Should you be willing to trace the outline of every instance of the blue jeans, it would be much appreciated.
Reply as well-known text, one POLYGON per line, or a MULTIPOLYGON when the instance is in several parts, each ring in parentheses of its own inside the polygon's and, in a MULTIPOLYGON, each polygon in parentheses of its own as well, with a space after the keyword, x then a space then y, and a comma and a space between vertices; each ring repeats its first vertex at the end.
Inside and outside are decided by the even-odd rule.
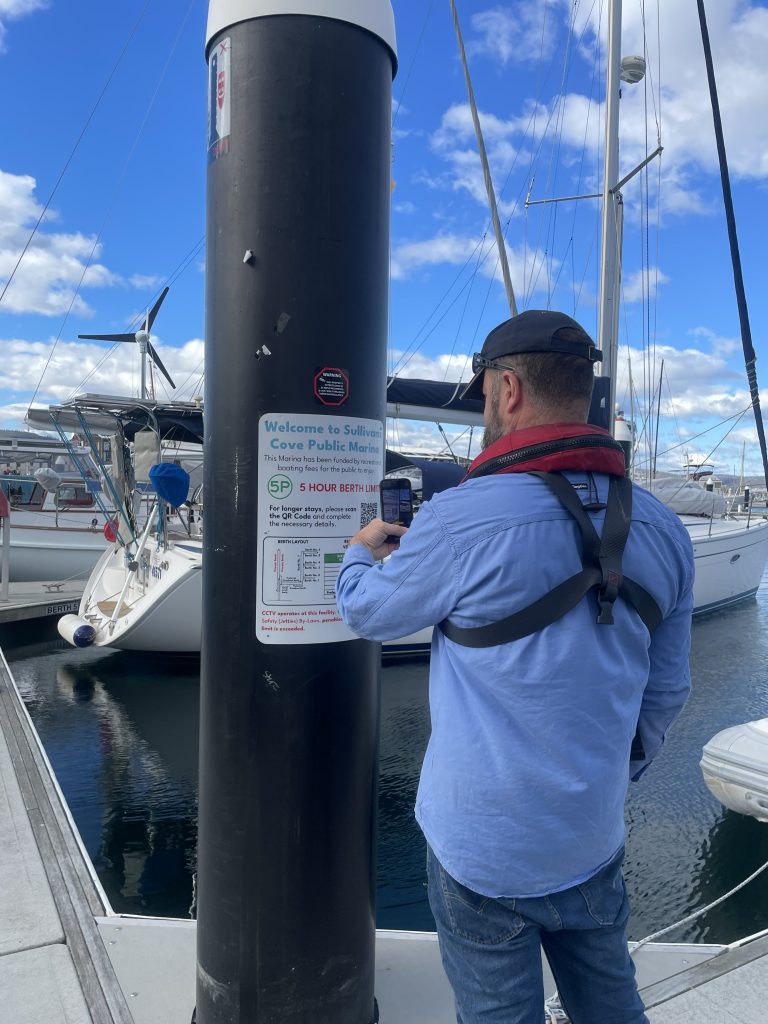
POLYGON ((544 1024, 544 997, 541 952, 543 946, 558 988, 560 1002, 574 1024, 649 1024, 636 986, 634 965, 628 953, 626 931, 629 906, 621 869, 623 853, 585 883, 544 897, 523 899, 496 899, 480 895, 459 884, 444 869, 428 847, 428 874, 429 898, 437 929, 443 966, 454 991, 458 1024, 544 1024))

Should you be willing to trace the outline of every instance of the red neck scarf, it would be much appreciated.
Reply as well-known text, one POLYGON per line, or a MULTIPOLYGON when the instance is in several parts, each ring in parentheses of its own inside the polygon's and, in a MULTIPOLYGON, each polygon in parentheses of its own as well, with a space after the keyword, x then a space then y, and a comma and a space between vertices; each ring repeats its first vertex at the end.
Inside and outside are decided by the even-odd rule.
POLYGON ((464 480, 496 473, 542 471, 580 470, 607 473, 619 476, 625 476, 625 461, 623 447, 602 428, 583 423, 553 423, 518 430, 506 435, 484 450, 472 463, 464 480))

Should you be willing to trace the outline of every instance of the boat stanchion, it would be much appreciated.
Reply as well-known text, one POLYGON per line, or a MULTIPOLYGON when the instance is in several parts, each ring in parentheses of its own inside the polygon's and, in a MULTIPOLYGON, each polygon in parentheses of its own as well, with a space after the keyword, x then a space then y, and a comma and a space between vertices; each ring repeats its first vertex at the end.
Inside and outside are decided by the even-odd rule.
POLYGON ((0 548, 0 600, 7 602, 9 598, 10 564, 10 503, 4 491, 0 487, 0 529, 2 536, 2 542, 0 548))
POLYGON ((203 619, 199 790, 197 1024, 372 1024, 374 1017, 375 853, 380 646, 351 636, 336 610, 334 585, 347 540, 377 509, 379 479, 383 476, 389 239, 391 90, 396 58, 391 0, 211 0, 206 51, 209 76, 203 619))

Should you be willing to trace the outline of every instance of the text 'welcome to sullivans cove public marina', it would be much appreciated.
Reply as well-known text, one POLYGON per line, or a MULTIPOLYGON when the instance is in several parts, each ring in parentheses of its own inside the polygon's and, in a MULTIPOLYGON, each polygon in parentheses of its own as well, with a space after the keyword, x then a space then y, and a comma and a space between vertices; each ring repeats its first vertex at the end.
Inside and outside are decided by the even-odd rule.
MULTIPOLYGON (((768 455, 726 145, 728 108, 721 112, 704 0, 688 5, 717 167, 727 291, 744 356, 741 469, 718 460, 718 443, 661 450, 666 362, 648 345, 643 368, 628 360, 626 238, 651 231, 650 185, 665 151, 657 108, 632 96, 661 94, 651 26, 637 52, 622 52, 622 0, 601 4, 585 142, 595 142, 594 174, 563 150, 565 107, 533 105, 518 159, 522 201, 511 204, 496 143, 502 130, 475 77, 483 25, 515 26, 514 43, 565 69, 586 58, 590 18, 575 5, 508 3, 480 13, 468 2, 425 3, 418 19, 395 0, 214 0, 190 3, 179 31, 198 19, 199 75, 187 88, 207 105, 204 366, 187 400, 155 332, 175 300, 169 277, 128 329, 78 334, 132 367, 133 387, 30 402, 21 423, 0 431, 0 1014, 8 1024, 590 1024, 721 1024, 763 1020, 768 992, 768 455), (403 134, 392 86, 444 30, 452 36, 451 70, 466 98, 452 113, 486 228, 444 298, 462 317, 442 373, 420 372, 391 347, 394 295, 404 249, 394 253, 389 228, 398 197, 392 150, 403 134), (479 333, 468 324, 482 279, 498 300, 479 333), (534 170, 558 155, 563 177, 534 170), (540 231, 519 261, 522 231, 540 231), (566 253, 552 255, 566 218, 566 253), (563 14, 564 52, 551 25, 563 14), (572 272, 568 303, 556 290, 572 272)), ((35 249, 45 210, 4 276, 0 306, 35 249)))

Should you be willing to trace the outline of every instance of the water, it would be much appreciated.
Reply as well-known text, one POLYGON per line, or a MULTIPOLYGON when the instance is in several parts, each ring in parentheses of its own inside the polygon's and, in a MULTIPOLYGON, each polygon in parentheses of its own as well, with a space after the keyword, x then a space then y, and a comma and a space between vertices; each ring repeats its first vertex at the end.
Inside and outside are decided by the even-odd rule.
MULTIPOLYGON (((74 651, 52 636, 41 641, 39 624, 0 633, 1 642, 89 853, 115 911, 181 917, 194 916, 199 660, 96 650, 74 651)), ((754 820, 725 811, 706 790, 698 766, 702 746, 721 728, 768 714, 768 587, 756 601, 694 622, 692 664, 695 690, 655 764, 631 790, 627 806, 627 882, 634 909, 630 930, 632 938, 640 938, 712 901, 768 859, 768 829, 754 820)), ((429 735, 426 663, 413 662, 388 667, 383 671, 379 848, 378 853, 378 925, 385 928, 432 929, 433 924, 426 898, 423 839, 412 815, 420 763, 429 735)), ((768 927, 768 879, 760 878, 732 899, 668 938, 672 941, 693 940, 727 942, 768 927)))

